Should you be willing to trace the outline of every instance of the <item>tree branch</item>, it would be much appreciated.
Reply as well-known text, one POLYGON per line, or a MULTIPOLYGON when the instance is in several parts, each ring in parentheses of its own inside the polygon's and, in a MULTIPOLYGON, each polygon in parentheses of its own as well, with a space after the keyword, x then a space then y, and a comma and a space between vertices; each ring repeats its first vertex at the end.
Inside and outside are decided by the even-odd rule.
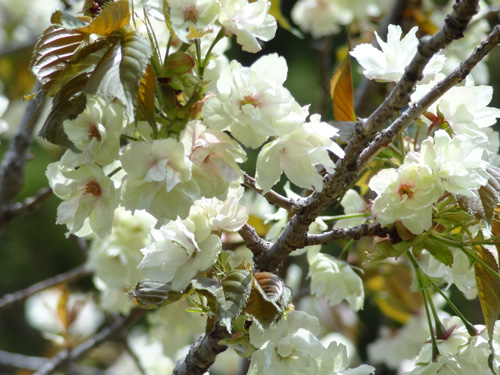
MULTIPOLYGON (((0 211, 3 211, 3 206, 9 203, 14 198, 24 185, 24 169, 28 154, 28 150, 31 144, 34 127, 33 123, 35 122, 39 115, 44 101, 44 96, 41 92, 35 99, 30 101, 23 116, 16 133, 11 140, 8 148, 0 168, 0 211)), ((33 94, 37 92, 42 88, 38 80, 33 90, 33 94)))
POLYGON ((465 29, 473 16, 478 10, 478 0, 461 0, 453 8, 453 12, 446 17, 445 24, 441 30, 432 37, 424 38, 420 41, 417 53, 406 69, 403 76, 384 103, 375 110, 369 118, 357 124, 354 134, 345 150, 346 156, 337 162, 335 172, 325 178, 324 187, 321 192, 315 192, 306 199, 306 204, 293 216, 276 242, 269 250, 262 253, 256 259, 256 266, 262 270, 274 271, 278 268, 293 250, 300 248, 303 243, 310 224, 333 202, 342 196, 358 178, 362 170, 359 157, 375 135, 384 125, 388 119, 403 108, 409 102, 409 97, 417 82, 422 76, 423 69, 433 55, 456 39, 462 36, 465 29))
POLYGON ((0 300, 0 310, 14 303, 23 301, 32 295, 36 293, 62 283, 72 281, 90 273, 89 269, 86 269, 85 265, 81 265, 71 270, 66 272, 32 285, 25 289, 3 296, 0 300))
POLYGON ((52 195, 52 190, 48 187, 40 190, 35 196, 27 198, 23 202, 19 202, 12 204, 8 204, 4 206, 4 209, 0 211, 0 232, 4 229, 9 222, 17 218, 27 215, 35 210, 52 195))
POLYGON ((246 223, 238 232, 243 239, 247 248, 253 252, 255 258, 262 253, 268 250, 271 245, 271 243, 262 239, 257 233, 253 227, 246 223))
POLYGON ((469 57, 465 60, 449 75, 440 82, 414 105, 409 108, 385 130, 376 137, 372 142, 361 154, 359 160, 359 164, 360 168, 364 168, 370 163, 373 158, 383 147, 387 146, 398 133, 403 130, 426 111, 429 106, 437 100, 449 90, 468 76, 473 68, 489 54, 500 42, 500 25, 496 25, 488 36, 472 53, 469 57))
POLYGON ((244 184, 261 195, 271 204, 275 206, 283 208, 291 212, 296 212, 301 205, 297 200, 290 198, 285 197, 279 194, 272 190, 264 194, 262 190, 257 187, 255 179, 249 175, 245 172, 243 172, 244 176, 244 184))
POLYGON ((385 237, 394 231, 394 228, 385 228, 376 222, 375 224, 362 224, 352 228, 334 228, 330 231, 319 234, 307 234, 304 240, 304 246, 321 245, 325 245, 335 240, 342 239, 351 239, 358 240, 362 237, 371 237, 376 236, 381 237, 385 237))
POLYGON ((227 331, 227 328, 218 322, 210 333, 206 334, 199 338, 197 342, 191 346, 187 355, 184 359, 179 361, 173 371, 173 375, 203 375, 215 361, 217 355, 225 351, 228 347, 219 343, 220 341, 232 337, 227 331))
POLYGON ((63 350, 57 354, 35 372, 34 375, 48 375, 70 363, 75 361, 90 350, 96 347, 105 341, 108 340, 114 336, 119 335, 123 330, 127 329, 135 323, 137 319, 141 317, 145 312, 145 310, 139 308, 135 308, 125 317, 120 317, 89 339, 72 350, 63 350))
MULTIPOLYGON (((0 364, 11 367, 22 369, 31 370, 35 371, 46 364, 49 360, 45 358, 29 356, 4 351, 0 349, 0 364)), ((68 368, 66 375, 105 375, 105 371, 99 369, 86 366, 73 365, 68 368)))

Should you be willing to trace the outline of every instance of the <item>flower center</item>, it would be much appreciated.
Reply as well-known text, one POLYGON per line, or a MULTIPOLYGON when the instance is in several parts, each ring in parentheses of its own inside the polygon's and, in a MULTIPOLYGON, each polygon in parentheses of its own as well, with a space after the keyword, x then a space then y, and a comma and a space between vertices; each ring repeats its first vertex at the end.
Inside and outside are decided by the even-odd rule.
POLYGON ((184 9, 184 22, 189 22, 196 23, 198 19, 199 13, 197 9, 194 5, 190 5, 185 8, 184 9))
POLYGON ((248 104, 252 105, 255 109, 256 108, 261 106, 261 103, 255 95, 247 95, 241 100, 240 101, 240 110, 244 105, 248 104))
POLYGON ((91 125, 88 132, 88 137, 89 141, 95 138, 100 142, 102 138, 96 125, 91 125))
POLYGON ((406 195, 408 199, 412 199, 414 194, 414 193, 412 190, 413 187, 412 184, 408 183, 404 183, 399 186, 398 192, 401 198, 403 198, 404 195, 406 195))
POLYGON ((84 193, 83 194, 84 196, 88 194, 92 194, 93 196, 97 198, 101 196, 102 195, 102 191, 100 185, 95 181, 90 181, 92 182, 88 182, 86 186, 83 189, 84 193))

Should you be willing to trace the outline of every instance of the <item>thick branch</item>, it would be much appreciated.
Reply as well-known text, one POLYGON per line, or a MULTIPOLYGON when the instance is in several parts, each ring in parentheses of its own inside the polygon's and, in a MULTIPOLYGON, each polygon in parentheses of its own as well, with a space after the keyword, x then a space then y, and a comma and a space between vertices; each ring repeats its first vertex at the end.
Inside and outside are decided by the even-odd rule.
POLYGON ((130 312, 128 316, 119 318, 86 341, 72 350, 63 350, 44 364, 34 375, 48 375, 60 369, 64 366, 76 360, 89 351, 112 337, 120 334, 134 324, 136 320, 144 314, 145 310, 139 308, 135 308, 130 312))
POLYGON ((271 204, 275 206, 283 208, 291 212, 296 212, 300 206, 300 202, 290 198, 285 197, 279 194, 272 190, 264 194, 262 190, 257 187, 255 179, 246 173, 244 171, 244 184, 261 195, 271 204))
POLYGON ((5 205, 3 210, 0 213, 0 231, 2 231, 9 222, 15 219, 20 217, 25 216, 35 210, 52 195, 52 190, 49 188, 43 188, 34 196, 26 199, 22 202, 18 202, 13 204, 9 204, 5 205))
POLYGON ((403 76, 389 96, 379 108, 367 119, 356 126, 354 134, 347 147, 345 157, 337 162, 336 171, 325 178, 324 189, 320 192, 315 192, 306 199, 306 203, 289 222, 275 244, 267 251, 261 254, 256 260, 257 269, 273 271, 288 257, 290 252, 300 247, 304 242, 307 231, 311 223, 334 201, 341 197, 357 179, 362 171, 359 156, 375 135, 384 125, 388 119, 403 108, 409 102, 409 97, 417 82, 422 76, 423 69, 433 55, 446 46, 454 39, 461 37, 469 21, 478 9, 478 0, 463 0, 455 4, 452 14, 447 16, 445 23, 442 29, 431 38, 425 38, 420 41, 417 53, 406 69, 403 76))
MULTIPOLYGON (((24 169, 28 154, 28 150, 31 144, 34 125, 33 125, 39 114, 44 101, 44 95, 40 93, 36 98, 28 103, 27 107, 17 131, 11 140, 7 151, 0 167, 0 210, 3 211, 2 207, 14 198, 24 185, 24 169)), ((34 93, 40 90, 41 87, 38 80, 33 90, 34 93)))
POLYGON ((83 264, 71 270, 40 282, 32 285, 25 289, 3 296, 0 300, 0 310, 14 303, 23 301, 32 295, 36 293, 54 286, 62 283, 72 281, 81 277, 89 273, 83 264))
POLYGON ((351 239, 358 240, 362 237, 374 237, 372 236, 384 237, 391 233, 394 229, 383 228, 380 224, 362 224, 352 228, 334 228, 330 231, 319 234, 308 234, 304 239, 304 246, 321 245, 325 245, 335 240, 342 239, 351 239))
POLYGON ((247 248, 252 251, 255 257, 268 250, 271 245, 271 243, 262 239, 257 233, 253 227, 248 224, 245 224, 238 233, 240 234, 244 241, 247 248))
POLYGON ((196 343, 192 345, 186 357, 177 363, 172 375, 203 375, 215 361, 217 355, 223 352, 227 349, 227 346, 219 343, 220 341, 232 337, 227 331, 227 328, 221 324, 217 323, 211 332, 200 337, 196 343))

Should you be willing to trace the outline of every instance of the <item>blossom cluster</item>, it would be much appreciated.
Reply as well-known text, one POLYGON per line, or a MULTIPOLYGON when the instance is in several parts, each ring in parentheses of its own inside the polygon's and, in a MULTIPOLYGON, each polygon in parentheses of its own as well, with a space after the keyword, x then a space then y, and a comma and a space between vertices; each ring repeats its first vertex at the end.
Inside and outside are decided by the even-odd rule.
MULTIPOLYGON (((200 301, 191 300, 201 313, 213 317, 224 312, 219 304, 241 303, 234 316, 231 346, 244 347, 251 358, 248 374, 373 374, 374 368, 367 365, 356 366, 343 344, 319 340, 318 319, 295 309, 284 296, 281 279, 273 285, 285 302, 271 298, 257 280, 251 252, 243 246, 238 232, 250 222, 267 241, 276 241, 289 221, 291 213, 283 207, 276 210, 262 198, 286 175, 283 200, 302 202, 305 194, 323 192, 325 176, 335 173, 337 163, 346 153, 337 141, 339 130, 299 103, 285 86, 288 70, 286 59, 274 53, 263 55, 248 67, 223 56, 232 35, 245 52, 261 52, 261 43, 273 39, 277 29, 277 19, 270 14, 272 3, 267 0, 146 0, 143 9, 156 20, 134 20, 135 33, 151 53, 136 78, 120 73, 121 87, 140 87, 135 91, 114 97, 102 87, 93 91, 90 82, 82 93, 82 110, 75 116, 65 116, 59 125, 67 148, 59 161, 49 164, 46 175, 54 194, 62 200, 57 211, 57 223, 66 225, 68 234, 91 239, 87 267, 93 271, 95 287, 101 292, 101 305, 106 311, 126 313, 133 307, 125 293, 145 278, 168 287, 168 296, 145 307, 157 307, 173 296, 192 296, 196 290, 200 301), (246 310, 244 305, 259 292, 263 306, 276 308, 276 315, 267 326, 259 320, 259 309, 246 310), (235 270, 251 275, 236 293, 243 301, 227 296, 226 276, 235 270), (255 184, 249 184, 262 195, 253 196, 243 189, 246 159, 255 160, 255 184), (291 188, 290 183, 306 192, 300 196, 291 188), (162 33, 150 29, 159 20, 162 33), (244 325, 236 321, 239 315, 247 319, 244 325)), ((346 215, 318 217, 309 227, 308 234, 320 234, 332 228, 342 231, 371 221, 408 230, 413 238, 444 226, 436 219, 446 202, 479 199, 481 190, 491 182, 490 168, 500 166, 498 135, 490 128, 500 116, 500 109, 487 107, 492 99, 492 88, 469 79, 436 100, 401 139, 394 157, 382 159, 384 168, 370 178, 361 194, 351 188, 339 202, 346 215)), ((306 253, 310 293, 332 307, 344 306, 352 313, 364 308, 366 276, 346 258, 321 252, 320 244, 293 251, 291 257, 306 253)), ((386 83, 398 83, 417 52, 419 27, 411 28, 404 37, 400 26, 389 25, 386 43, 375 33, 380 50, 366 43, 359 44, 350 52, 368 79, 386 83)), ((342 26, 380 16, 390 7, 389 1, 299 0, 292 9, 292 18, 300 28, 316 38, 337 33, 342 26)), ((424 344, 412 374, 426 374, 446 368, 451 373, 456 368, 483 369, 483 362, 470 366, 462 358, 486 355, 487 343, 484 335, 469 337, 453 318, 446 322, 454 347, 443 346, 441 359, 431 362, 428 344, 424 344)), ((414 261, 426 275, 457 286, 469 299, 478 294, 469 256, 459 249, 450 249, 451 259, 446 265, 432 250, 420 244, 414 261)), ((435 55, 424 70, 409 103, 414 105, 441 80, 450 69, 445 52, 435 55)), ((114 59, 130 58, 127 42, 118 43, 104 31, 85 38, 96 51, 103 45, 114 43, 109 49, 91 57, 104 59, 117 48, 121 50, 114 59)), ((150 350, 158 353, 158 367, 170 371, 180 351, 164 341, 150 350)), ((150 316, 152 331, 165 324, 164 307, 150 316)), ((465 228, 469 239, 483 233, 477 220, 477 228, 465 228)), ((302 275, 294 276, 292 266, 286 276, 291 283, 302 275)), ((84 18, 65 20, 62 25, 83 22, 84 18)), ((167 310, 173 315, 187 308, 182 300, 180 310, 167 310)), ((76 66, 87 74, 89 67, 76 66)))

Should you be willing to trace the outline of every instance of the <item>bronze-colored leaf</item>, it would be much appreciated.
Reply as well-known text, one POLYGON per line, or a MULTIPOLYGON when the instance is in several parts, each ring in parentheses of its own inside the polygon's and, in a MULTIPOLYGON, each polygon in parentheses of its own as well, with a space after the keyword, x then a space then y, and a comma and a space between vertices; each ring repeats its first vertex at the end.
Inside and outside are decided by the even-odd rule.
MULTIPOLYGON (((500 313, 500 281, 483 266, 476 261, 475 266, 475 272, 479 298, 482 309, 483 315, 490 339, 491 339, 496 321, 500 313)), ((498 274, 499 268, 497 263, 493 255, 488 250, 481 246, 478 245, 474 247, 476 255, 482 262, 498 274)))
POLYGON ((356 118, 354 110, 354 100, 352 79, 350 63, 350 56, 348 53, 336 70, 330 82, 330 93, 333 103, 333 110, 336 121, 356 121, 356 118))
POLYGON ((80 113, 84 111, 86 104, 86 97, 83 91, 89 78, 89 73, 83 73, 72 78, 65 84, 53 99, 51 110, 39 133, 40 136, 50 142, 65 147, 69 147, 76 151, 74 145, 68 138, 63 128, 63 122, 67 119, 75 119, 80 113))
POLYGON ((86 39, 86 35, 77 32, 69 31, 60 27, 51 26, 43 32, 35 47, 31 64, 31 69, 42 85, 43 92, 47 93, 52 85, 58 78, 62 71, 67 68, 69 59, 71 58, 86 39))
POLYGON ((488 230, 490 230, 494 211, 497 206, 500 196, 500 168, 492 166, 488 166, 487 170, 489 177, 487 184, 476 190, 478 196, 474 197, 466 197, 460 196, 456 198, 463 209, 473 214, 480 220, 481 220, 488 230))
POLYGON ((254 274, 252 290, 246 306, 243 311, 244 313, 253 316, 255 322, 265 328, 268 327, 278 321, 284 312, 291 298, 291 292, 284 284, 282 280, 277 276, 268 272, 263 272, 254 274))
POLYGON ((119 0, 121 1, 107 3, 97 17, 93 19, 92 23, 90 25, 76 29, 82 33, 103 35, 104 36, 109 35, 119 30, 128 25, 131 15, 129 2, 126 0, 119 0))
POLYGON ((148 64, 145 71, 144 75, 140 82, 139 87, 137 99, 138 104, 139 108, 150 125, 152 129, 154 135, 156 138, 157 129, 155 115, 155 101, 156 79, 152 68, 150 64, 148 64))

